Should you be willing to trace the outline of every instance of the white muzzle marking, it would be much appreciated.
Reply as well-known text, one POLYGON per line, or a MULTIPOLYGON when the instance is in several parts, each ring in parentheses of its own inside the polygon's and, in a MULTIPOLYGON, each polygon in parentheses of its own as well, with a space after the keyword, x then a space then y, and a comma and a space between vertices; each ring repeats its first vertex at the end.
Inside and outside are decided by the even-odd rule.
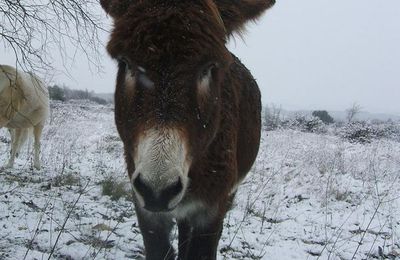
MULTIPOLYGON (((134 156, 134 161, 136 169, 131 179, 132 183, 140 173, 140 178, 149 186, 155 195, 159 195, 166 188, 180 180, 183 187, 182 192, 168 202, 168 206, 169 210, 175 208, 181 200, 188 185, 188 174, 190 163, 188 156, 187 142, 181 132, 177 129, 164 128, 160 129, 151 129, 147 131, 139 138, 137 147, 134 156)), ((141 207, 145 206, 145 200, 136 189, 134 185, 132 186, 138 201, 141 207)))

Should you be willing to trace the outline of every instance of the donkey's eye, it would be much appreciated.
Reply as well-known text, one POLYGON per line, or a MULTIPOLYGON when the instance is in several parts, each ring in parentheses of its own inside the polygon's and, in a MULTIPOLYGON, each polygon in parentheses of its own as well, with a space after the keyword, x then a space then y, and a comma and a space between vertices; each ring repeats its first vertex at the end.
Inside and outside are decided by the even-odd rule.
POLYGON ((136 79, 136 69, 133 69, 132 64, 128 58, 122 57, 120 57, 117 59, 120 67, 124 72, 125 76, 125 82, 126 86, 132 89, 134 88, 136 79))
POLYGON ((206 66, 206 67, 202 69, 200 76, 200 80, 206 77, 210 78, 212 73, 212 71, 215 67, 216 69, 216 65, 215 63, 211 63, 206 66))
POLYGON ((147 76, 146 71, 144 68, 139 66, 136 71, 136 79, 139 84, 140 85, 148 89, 150 89, 154 88, 154 82, 147 76))
POLYGON ((201 70, 200 76, 198 82, 198 92, 201 97, 205 97, 208 93, 209 91, 209 87, 212 80, 212 73, 214 68, 216 68, 216 64, 214 63, 210 63, 201 70))
POLYGON ((117 60, 120 66, 122 66, 122 67, 126 69, 124 70, 131 70, 132 67, 131 64, 127 58, 123 57, 119 57, 117 60))

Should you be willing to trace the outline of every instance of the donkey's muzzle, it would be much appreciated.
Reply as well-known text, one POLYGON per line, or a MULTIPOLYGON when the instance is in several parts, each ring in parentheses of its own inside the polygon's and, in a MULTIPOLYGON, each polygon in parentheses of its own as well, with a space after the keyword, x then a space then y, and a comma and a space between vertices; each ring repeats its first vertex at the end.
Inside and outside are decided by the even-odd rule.
POLYGON ((170 207, 170 202, 180 196, 183 191, 183 185, 180 177, 178 180, 160 190, 155 190, 153 185, 146 180, 142 178, 140 172, 133 181, 133 185, 136 191, 143 199, 144 204, 144 208, 150 211, 155 212, 169 211, 174 209, 170 207))

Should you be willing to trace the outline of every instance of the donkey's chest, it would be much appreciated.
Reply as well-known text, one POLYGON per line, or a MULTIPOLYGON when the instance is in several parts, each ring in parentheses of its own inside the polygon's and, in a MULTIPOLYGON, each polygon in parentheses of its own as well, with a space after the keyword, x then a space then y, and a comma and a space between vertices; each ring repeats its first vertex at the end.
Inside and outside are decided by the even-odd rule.
POLYGON ((195 199, 191 199, 182 202, 177 208, 170 212, 172 218, 174 218, 179 221, 185 219, 189 220, 193 223, 200 225, 206 225, 209 221, 211 219, 217 214, 216 208, 208 206, 200 200, 195 199))

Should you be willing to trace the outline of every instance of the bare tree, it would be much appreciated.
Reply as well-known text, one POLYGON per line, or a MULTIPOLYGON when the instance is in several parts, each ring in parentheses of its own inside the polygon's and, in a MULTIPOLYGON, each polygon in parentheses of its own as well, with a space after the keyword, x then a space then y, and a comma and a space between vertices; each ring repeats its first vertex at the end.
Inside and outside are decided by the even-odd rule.
POLYGON ((282 107, 280 106, 278 107, 274 104, 270 105, 272 106, 266 106, 265 109, 264 116, 266 128, 268 130, 273 130, 277 129, 280 125, 282 120, 282 107))
POLYGON ((99 31, 103 29, 100 20, 100 15, 95 13, 99 4, 97 0, 0 0, 0 41, 4 46, 4 48, 10 50, 16 57, 16 65, 31 70, 48 70, 51 68, 52 58, 55 52, 62 56, 63 62, 69 61, 73 61, 76 55, 83 52, 86 56, 90 64, 98 68, 98 61, 99 57, 98 52, 100 46, 99 35, 99 31))
POLYGON ((348 122, 349 123, 353 121, 356 115, 360 113, 362 108, 361 107, 359 104, 355 103, 353 103, 352 107, 346 110, 346 118, 348 122))

